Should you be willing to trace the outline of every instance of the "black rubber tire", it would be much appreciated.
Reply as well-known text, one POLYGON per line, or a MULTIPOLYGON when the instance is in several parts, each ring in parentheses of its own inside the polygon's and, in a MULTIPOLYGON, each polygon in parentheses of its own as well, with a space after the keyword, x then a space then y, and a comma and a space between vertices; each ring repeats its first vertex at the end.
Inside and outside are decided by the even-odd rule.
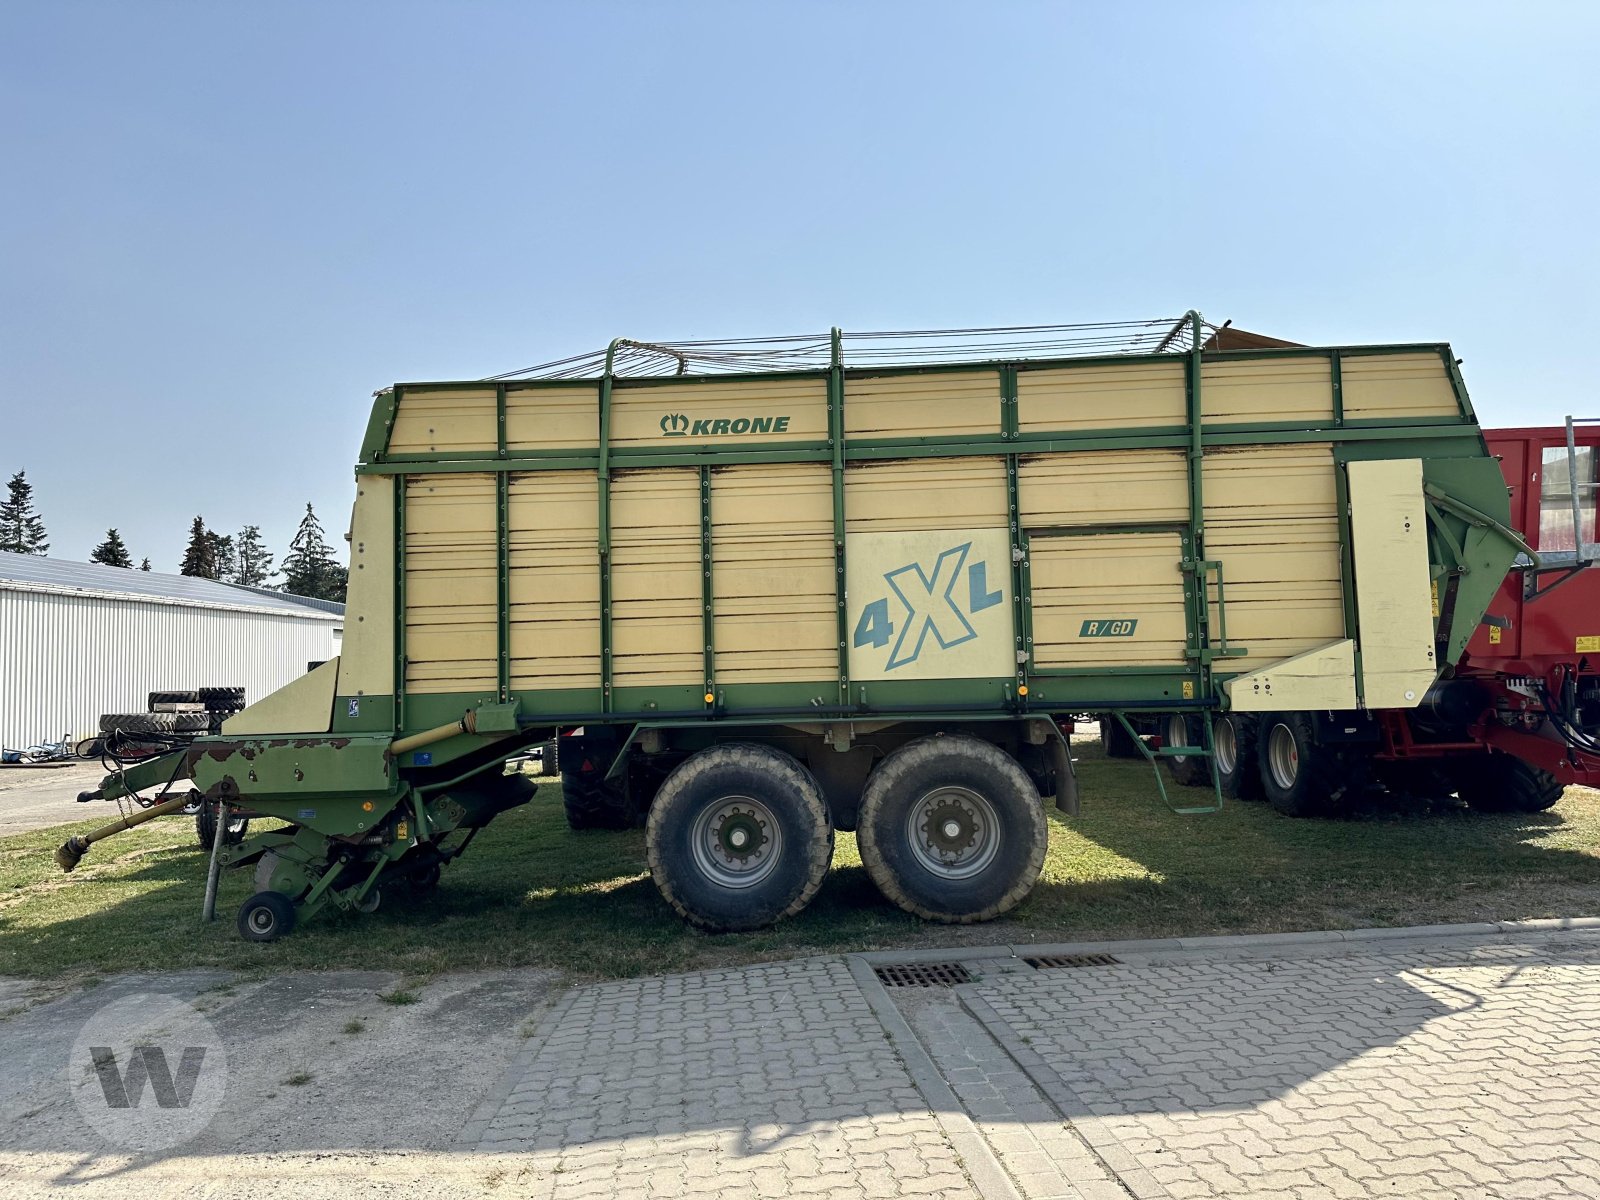
POLYGON ((630 796, 626 772, 609 781, 600 776, 610 763, 609 756, 573 753, 562 763, 561 782, 564 808, 569 828, 578 831, 598 829, 619 830, 634 828, 641 824, 643 812, 630 796))
POLYGON ((406 886, 414 895, 421 896, 429 895, 439 887, 443 870, 439 863, 432 863, 426 866, 418 868, 408 873, 405 879, 406 886))
POLYGON ((1140 750, 1121 723, 1112 713, 1101 713, 1098 717, 1103 752, 1107 758, 1128 759, 1142 758, 1140 750))
POLYGON ((194 690, 180 691, 156 691, 148 694, 147 705, 150 711, 155 712, 157 704, 192 704, 200 702, 199 694, 194 690))
POLYGON ((242 937, 253 942, 270 942, 287 935, 293 930, 296 919, 295 904, 287 897, 277 892, 265 891, 254 894, 244 902, 238 913, 237 928, 242 937))
POLYGON ((1316 741, 1314 724, 1308 713, 1282 713, 1264 716, 1259 723, 1257 756, 1263 795, 1281 815, 1300 818, 1326 815, 1347 786, 1347 770, 1337 753, 1316 741), (1273 739, 1281 728, 1291 740, 1295 762, 1280 767, 1281 778, 1273 770, 1273 739))
POLYGON ((1565 788, 1554 776, 1503 753, 1491 751, 1486 755, 1470 757, 1451 764, 1451 774, 1460 798, 1472 808, 1482 812, 1531 814, 1548 810, 1561 798, 1565 788))
POLYGON ((1239 800, 1259 800, 1263 798, 1258 751, 1260 727, 1259 718, 1253 714, 1229 712, 1219 716, 1213 725, 1213 742, 1217 757, 1213 760, 1221 792, 1225 798, 1239 800), (1226 765, 1229 755, 1226 748, 1232 742, 1231 766, 1226 765))
POLYGON ((174 731, 180 733, 202 733, 209 732, 211 727, 211 715, 204 712, 181 712, 172 714, 174 718, 174 731))
POLYGON ((138 713, 134 714, 105 714, 100 717, 100 732, 105 733, 121 732, 130 734, 151 733, 169 734, 176 732, 178 717, 187 714, 165 713, 138 713))
POLYGON ((230 713, 241 711, 245 706, 245 689, 241 687, 207 687, 198 689, 195 694, 197 702, 204 704, 208 712, 219 713, 230 713))
POLYGON ((699 751, 682 762, 666 779, 650 809, 646 827, 647 862, 658 889, 670 905, 691 924, 714 933, 765 928, 804 909, 820 887, 831 862, 834 832, 820 787, 812 776, 792 755, 758 744, 727 743, 699 751), (768 809, 781 837, 781 856, 765 877, 746 886, 731 887, 716 880, 698 865, 693 843, 700 817, 737 796, 757 799, 768 809))
MULTIPOLYGON (((202 804, 194 814, 196 838, 200 847, 206 850, 212 849, 216 828, 216 807, 210 804, 202 804)), ((235 815, 229 818, 224 836, 224 845, 236 845, 242 842, 248 831, 249 818, 235 815)))
MULTIPOLYGON (((1199 718, 1173 713, 1162 722, 1162 748, 1173 746, 1195 746, 1203 749, 1204 741, 1199 718), (1181 731, 1184 741, 1175 741, 1175 735, 1181 731)), ((1183 786, 1199 787, 1211 785, 1210 759, 1188 754, 1182 757, 1167 757, 1163 759, 1173 780, 1183 786)))
POLYGON ((858 848, 869 875, 885 896, 902 909, 926 920, 956 924, 983 922, 1007 912, 1029 894, 1039 877, 1047 847, 1048 825, 1037 788, 1014 758, 998 747, 971 735, 957 734, 920 738, 891 753, 870 774, 863 792, 857 828, 858 848), (921 860, 908 835, 907 825, 917 803, 934 789, 955 786, 975 793, 988 803, 996 819, 999 844, 991 863, 966 879, 943 878, 921 860))

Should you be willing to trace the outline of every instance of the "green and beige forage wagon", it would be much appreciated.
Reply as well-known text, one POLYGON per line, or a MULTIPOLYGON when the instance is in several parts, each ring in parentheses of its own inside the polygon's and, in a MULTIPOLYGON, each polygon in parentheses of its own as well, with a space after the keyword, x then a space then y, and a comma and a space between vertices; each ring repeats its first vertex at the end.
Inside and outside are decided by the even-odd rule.
MULTIPOLYGON (((1070 713, 1173 714, 1187 760, 1210 760, 1218 714, 1416 708, 1459 654, 1518 550, 1501 475, 1486 449, 1450 349, 1444 344, 1303 348, 1205 324, 1193 313, 1178 321, 655 345, 618 340, 605 352, 490 381, 398 384, 378 394, 358 467, 343 654, 245 711, 187 752, 109 777, 99 794, 119 796, 186 772, 210 801, 289 822, 218 851, 223 862, 255 868, 256 891, 238 915, 243 935, 266 941, 323 908, 369 910, 384 893, 425 889, 494 815, 529 799, 530 783, 502 770, 507 759, 560 734, 567 808, 575 824, 645 821, 650 868, 665 899, 691 922, 716 931, 755 928, 801 910, 824 879, 836 829, 855 830, 870 875, 892 901, 929 920, 990 919, 1025 898, 1042 868, 1048 797, 1070 814, 1079 802, 1061 722, 1070 713), (1470 573, 1445 562, 1444 544, 1473 560, 1470 573), (1452 579, 1442 615, 1435 581, 1452 579)), ((70 870, 92 837, 59 851, 70 870)))

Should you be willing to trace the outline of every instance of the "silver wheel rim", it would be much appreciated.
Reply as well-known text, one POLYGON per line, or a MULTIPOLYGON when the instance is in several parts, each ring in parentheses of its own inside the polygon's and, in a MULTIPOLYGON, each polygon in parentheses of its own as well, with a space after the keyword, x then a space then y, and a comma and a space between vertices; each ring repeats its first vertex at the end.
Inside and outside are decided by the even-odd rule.
POLYGON ((1213 750, 1218 771, 1226 775, 1231 775, 1237 769, 1237 747, 1233 725, 1231 721, 1224 719, 1213 726, 1213 750))
POLYGON ((248 924, 253 933, 264 934, 270 933, 276 926, 277 922, 276 915, 269 909, 264 906, 259 906, 251 910, 248 919, 248 924))
POLYGON ((782 832, 772 810, 756 798, 741 795, 725 797, 701 813, 691 832, 691 846, 696 867, 709 879, 721 886, 732 889, 744 889, 758 885, 772 874, 781 859, 783 846, 782 832))
POLYGON ((999 819, 993 806, 985 797, 966 787, 948 786, 929 791, 912 806, 906 821, 906 837, 916 859, 926 869, 946 880, 963 880, 979 874, 993 862, 999 851, 1002 839, 999 819))
MULTIPOLYGON (((1186 720, 1182 715, 1175 715, 1168 718, 1165 741, 1167 746, 1171 748, 1180 748, 1189 746, 1186 720)), ((1186 759, 1186 755, 1171 756, 1174 763, 1181 763, 1186 759)))
POLYGON ((1298 776, 1298 748, 1292 731, 1284 724, 1276 724, 1270 732, 1268 746, 1268 766, 1274 782, 1280 789, 1287 791, 1294 787, 1298 776))

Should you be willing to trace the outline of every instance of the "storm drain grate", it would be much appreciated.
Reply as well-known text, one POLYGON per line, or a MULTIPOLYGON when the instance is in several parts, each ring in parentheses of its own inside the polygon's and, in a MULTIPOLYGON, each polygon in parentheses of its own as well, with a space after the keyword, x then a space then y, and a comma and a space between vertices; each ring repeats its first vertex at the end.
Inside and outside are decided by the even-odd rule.
POLYGON ((1102 953, 1087 954, 1053 955, 1026 957, 1024 960, 1028 965, 1037 969, 1065 968, 1119 965, 1120 960, 1111 955, 1102 953))
POLYGON ((875 967, 874 972, 880 983, 887 987, 947 987, 974 982, 973 977, 962 964, 954 962, 915 964, 875 967))

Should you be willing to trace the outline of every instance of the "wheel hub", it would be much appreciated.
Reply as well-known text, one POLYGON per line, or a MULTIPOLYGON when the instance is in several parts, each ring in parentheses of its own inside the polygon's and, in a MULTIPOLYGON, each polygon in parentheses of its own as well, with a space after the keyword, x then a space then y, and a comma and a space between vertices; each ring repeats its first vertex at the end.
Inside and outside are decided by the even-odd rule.
POLYGON ((727 797, 709 806, 696 821, 691 832, 691 844, 696 865, 704 874, 723 886, 735 888, 751 887, 765 879, 776 867, 781 854, 782 836, 774 815, 762 802, 752 797, 727 797))
POLYGON ((1279 723, 1271 731, 1268 748, 1269 769, 1277 786, 1286 791, 1294 788, 1298 777, 1298 746, 1292 730, 1279 723))
MULTIPOLYGON (((1188 747, 1189 743, 1186 719, 1180 715, 1174 715, 1167 720, 1165 743, 1173 749, 1188 747)), ((1187 756, 1173 756, 1174 763, 1182 763, 1187 756)))
POLYGON ((907 838, 917 862, 945 879, 963 879, 979 873, 992 862, 999 849, 1000 833, 998 818, 990 802, 976 791, 962 787, 946 787, 932 790, 913 805, 907 820, 907 838))
POLYGON ((1213 750, 1218 771, 1226 775, 1232 775, 1237 765, 1237 746, 1232 723, 1228 719, 1216 723, 1213 732, 1213 750))

